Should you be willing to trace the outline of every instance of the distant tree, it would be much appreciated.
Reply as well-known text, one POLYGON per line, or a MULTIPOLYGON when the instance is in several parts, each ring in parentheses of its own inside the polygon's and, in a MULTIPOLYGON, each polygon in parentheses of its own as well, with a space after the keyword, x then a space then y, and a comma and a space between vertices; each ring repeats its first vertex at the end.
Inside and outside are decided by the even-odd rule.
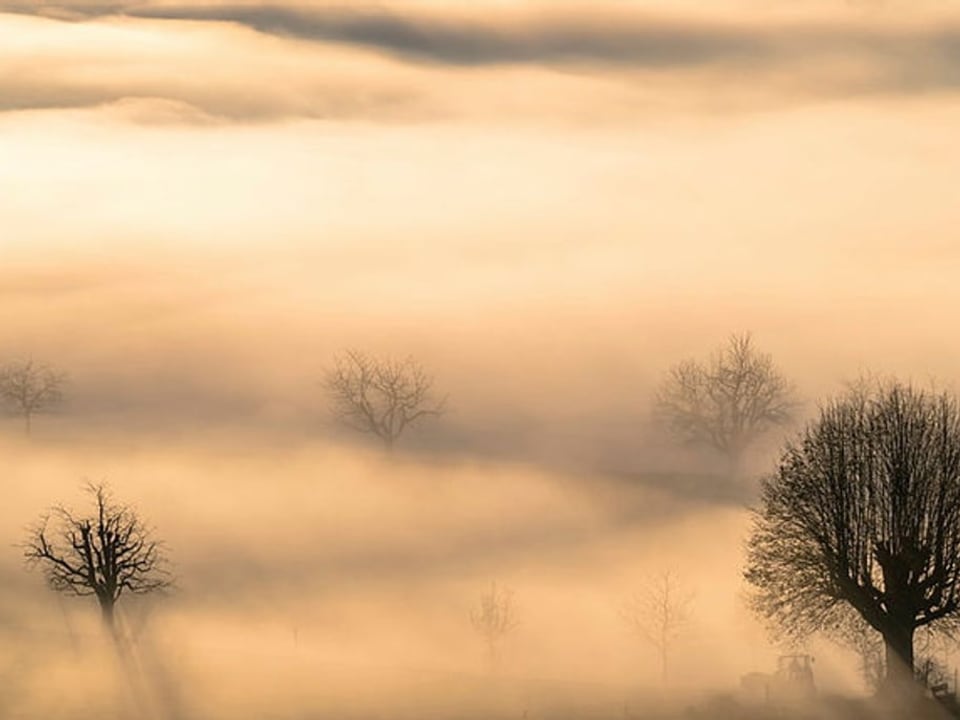
POLYGON ((858 659, 858 669, 864 684, 868 690, 875 691, 881 688, 885 676, 884 645, 882 636, 862 619, 859 614, 851 610, 839 624, 837 628, 830 632, 830 637, 855 652, 858 659))
POLYGON ((493 581, 489 590, 481 595, 478 606, 471 611, 470 616, 471 624, 486 646, 488 660, 493 670, 499 665, 502 643, 518 626, 517 613, 512 591, 500 588, 493 581))
POLYGON ((95 504, 90 514, 77 514, 61 505, 53 507, 30 532, 24 547, 25 557, 29 565, 41 568, 51 589, 68 595, 96 597, 104 624, 114 637, 118 637, 115 616, 116 604, 124 593, 143 594, 158 591, 170 586, 171 580, 162 544, 153 538, 150 530, 132 508, 115 502, 107 488, 101 484, 89 484, 86 489, 95 504))
POLYGON ((445 409, 445 400, 433 396, 433 379, 418 362, 409 357, 401 360, 386 358, 375 358, 357 350, 348 350, 335 358, 334 366, 327 371, 324 384, 336 418, 345 425, 357 431, 378 437, 386 449, 391 450, 399 438, 408 428, 425 419, 442 415, 445 409))
POLYGON ((898 382, 861 384, 821 409, 819 418, 783 450, 777 472, 763 481, 759 507, 755 509, 745 577, 753 586, 755 608, 781 631, 800 638, 815 631, 842 632, 852 611, 884 639, 887 687, 905 686, 914 671, 914 636, 917 629, 950 630, 960 615, 960 407, 953 396, 922 391, 898 382))
POLYGON ((938 685, 949 684, 953 679, 953 673, 948 665, 947 660, 955 640, 955 633, 951 632, 939 632, 935 626, 928 625, 918 629, 916 647, 916 654, 914 674, 917 681, 928 688, 933 689, 938 685))
POLYGON ((665 570, 648 580, 644 588, 629 598, 622 609, 621 616, 631 631, 655 649, 658 655, 663 685, 668 683, 669 664, 675 642, 690 622, 692 611, 693 593, 683 586, 677 573, 671 570, 665 570))
POLYGON ((655 414, 674 435, 684 442, 712 447, 727 457, 732 471, 737 470, 744 451, 760 437, 775 427, 787 425, 793 418, 797 407, 793 387, 775 365, 770 355, 756 351, 750 334, 731 335, 727 343, 706 362, 688 359, 671 368, 658 389, 655 404, 655 414))
POLYGON ((35 414, 47 411, 61 402, 63 398, 63 391, 66 381, 66 374, 48 366, 37 363, 32 359, 8 363, 0 368, 0 399, 23 418, 27 435, 32 433, 32 419, 35 414))

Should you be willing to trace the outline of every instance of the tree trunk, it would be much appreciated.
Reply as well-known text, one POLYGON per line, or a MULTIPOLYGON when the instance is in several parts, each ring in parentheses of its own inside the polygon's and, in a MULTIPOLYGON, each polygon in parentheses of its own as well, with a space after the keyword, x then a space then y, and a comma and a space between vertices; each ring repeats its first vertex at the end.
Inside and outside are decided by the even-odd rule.
POLYGON ((668 683, 668 647, 665 641, 661 649, 661 680, 663 687, 667 687, 668 683))
POLYGON ((32 437, 32 415, 29 411, 24 414, 25 432, 28 437, 32 437))
POLYGON ((105 628, 110 632, 111 636, 115 639, 117 638, 117 632, 115 614, 115 604, 113 598, 98 598, 100 604, 102 620, 105 628))
POLYGON ((910 688, 916 684, 914 678, 914 653, 913 638, 915 629, 911 623, 905 620, 900 622, 894 620, 889 627, 883 633, 885 648, 886 672, 886 680, 885 684, 889 689, 902 690, 910 688))
POLYGON ((740 479, 742 464, 744 453, 744 448, 736 441, 726 450, 726 470, 727 478, 731 481, 736 481, 740 479))
POLYGON ((499 659, 499 648, 496 640, 487 640, 487 653, 488 669, 491 675, 495 675, 498 674, 500 664, 499 659))

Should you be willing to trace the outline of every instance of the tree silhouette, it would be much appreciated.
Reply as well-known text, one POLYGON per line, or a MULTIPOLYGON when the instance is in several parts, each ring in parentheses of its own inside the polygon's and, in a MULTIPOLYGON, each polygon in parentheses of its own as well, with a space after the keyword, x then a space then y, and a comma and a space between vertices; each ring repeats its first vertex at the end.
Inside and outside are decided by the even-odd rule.
POLYGON ((642 590, 629 598, 622 609, 621 616, 631 630, 656 650, 660 660, 661 680, 665 685, 668 681, 669 661, 674 644, 690 620, 693 600, 693 593, 684 587, 676 572, 669 570, 665 570, 650 579, 642 590))
POLYGON ((746 578, 755 588, 754 607, 783 631, 800 637, 815 631, 842 632, 851 610, 882 636, 885 648, 886 687, 902 686, 914 669, 914 634, 919 627, 948 628, 960 611, 960 408, 952 396, 921 391, 899 382, 863 384, 822 408, 818 419, 783 451, 778 470, 764 481, 748 547, 746 578))
POLYGON ((162 544, 152 538, 152 534, 136 512, 129 507, 115 502, 104 484, 90 484, 85 488, 94 501, 93 513, 82 516, 60 505, 53 507, 30 532, 24 547, 25 557, 29 565, 41 568, 52 590, 74 596, 94 596, 98 602, 104 624, 116 639, 115 607, 123 593, 140 594, 154 592, 169 587, 171 581, 162 544))
POLYGON ((327 371, 324 384, 336 417, 340 422, 356 431, 377 436, 387 450, 391 450, 402 433, 410 427, 428 417, 437 417, 445 411, 445 400, 433 398, 433 379, 418 362, 409 357, 402 360, 375 358, 357 350, 348 350, 335 358, 334 366, 327 371))
POLYGON ((735 335, 705 363, 690 359, 682 362, 671 368, 659 387, 655 402, 655 414, 673 434, 684 442, 709 446, 724 454, 730 463, 731 471, 735 471, 745 450, 761 436, 773 428, 791 422, 797 406, 792 386, 776 367, 770 355, 756 352, 750 334, 735 335))
POLYGON ((0 368, 0 398, 23 418, 26 432, 29 436, 32 431, 32 419, 35 414, 46 411, 63 400, 63 388, 66 382, 66 374, 45 365, 37 363, 31 358, 25 361, 18 361, 9 363, 0 368))
POLYGON ((493 670, 499 665, 502 641, 517 628, 518 623, 512 590, 500 588, 493 581, 489 590, 481 595, 478 606, 470 612, 471 624, 486 645, 488 660, 493 670))

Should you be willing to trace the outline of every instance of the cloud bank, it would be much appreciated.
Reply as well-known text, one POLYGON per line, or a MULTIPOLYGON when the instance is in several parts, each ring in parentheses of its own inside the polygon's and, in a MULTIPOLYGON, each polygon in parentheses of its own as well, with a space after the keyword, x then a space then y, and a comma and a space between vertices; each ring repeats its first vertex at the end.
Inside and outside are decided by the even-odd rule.
POLYGON ((359 9, 313 5, 68 3, 37 5, 18 2, 1 4, 0 36, 25 31, 36 40, 1 44, 0 111, 92 108, 119 103, 138 107, 133 119, 187 122, 214 120, 257 122, 297 117, 393 122, 458 116, 482 119, 520 117, 631 118, 653 106, 703 109, 704 104, 747 109, 878 95, 896 97, 955 92, 960 85, 960 25, 951 22, 890 24, 860 18, 759 22, 745 16, 723 20, 609 11, 491 12, 482 17, 443 9, 359 9))

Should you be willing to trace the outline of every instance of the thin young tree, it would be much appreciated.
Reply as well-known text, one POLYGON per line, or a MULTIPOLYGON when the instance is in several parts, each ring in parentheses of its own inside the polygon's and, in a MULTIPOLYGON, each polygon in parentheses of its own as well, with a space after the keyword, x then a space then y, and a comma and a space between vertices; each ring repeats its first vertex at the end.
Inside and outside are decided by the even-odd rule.
POLYGON ((670 662, 675 644, 691 621, 694 594, 681 581, 679 576, 674 570, 664 570, 649 579, 643 589, 631 596, 624 604, 621 615, 630 630, 656 650, 660 664, 661 680, 664 685, 668 683, 670 662))
POLYGON ((376 358, 357 350, 347 350, 335 358, 333 366, 326 372, 324 383, 335 417, 344 425, 356 431, 377 436, 387 450, 392 450, 401 435, 411 427, 426 419, 441 416, 445 409, 445 400, 436 398, 433 391, 433 380, 420 363, 409 357, 404 359, 376 358))
POLYGON ((88 484, 85 489, 93 501, 93 507, 89 513, 77 513, 61 505, 53 506, 30 531, 24 546, 24 554, 28 565, 42 569, 50 589, 67 595, 96 598, 104 625, 115 639, 119 639, 115 610, 118 602, 124 594, 145 594, 162 590, 171 586, 168 562, 162 543, 155 539, 150 529, 135 510, 114 500, 110 491, 104 484, 88 484))
POLYGON ((494 670, 499 666, 503 641, 518 627, 517 611, 512 590, 498 587, 496 582, 492 582, 490 588, 482 594, 477 605, 470 613, 471 625, 484 643, 490 668, 494 670))
POLYGON ((671 368, 659 386, 655 400, 655 415, 671 433, 684 443, 709 446, 727 457, 731 473, 737 472, 744 452, 761 437, 775 428, 787 425, 793 418, 798 407, 793 386, 780 371, 770 355, 756 351, 751 334, 732 334, 726 343, 705 362, 688 359, 671 368))
POLYGON ((885 677, 885 665, 884 661, 885 651, 883 639, 879 633, 867 624, 859 614, 851 610, 837 628, 830 633, 832 639, 852 650, 857 655, 858 669, 865 687, 870 691, 878 691, 882 685, 885 677))
POLYGON ((26 435, 32 434, 32 419, 35 414, 48 411, 62 402, 64 387, 66 383, 66 373, 36 362, 31 358, 24 361, 10 362, 0 368, 0 398, 6 405, 23 418, 26 435))
POLYGON ((918 629, 951 630, 960 616, 960 406, 954 397, 893 381, 862 383, 823 407, 818 418, 784 449, 777 471, 763 481, 759 506, 755 509, 745 577, 754 588, 754 608, 782 633, 801 638, 817 631, 841 633, 852 611, 883 638, 887 688, 908 687, 913 676, 915 656, 914 637, 918 629))
POLYGON ((930 626, 924 626, 918 630, 916 655, 914 673, 916 680, 925 687, 935 692, 938 687, 945 688, 949 687, 953 674, 945 660, 949 656, 951 647, 955 638, 938 632, 930 626))

